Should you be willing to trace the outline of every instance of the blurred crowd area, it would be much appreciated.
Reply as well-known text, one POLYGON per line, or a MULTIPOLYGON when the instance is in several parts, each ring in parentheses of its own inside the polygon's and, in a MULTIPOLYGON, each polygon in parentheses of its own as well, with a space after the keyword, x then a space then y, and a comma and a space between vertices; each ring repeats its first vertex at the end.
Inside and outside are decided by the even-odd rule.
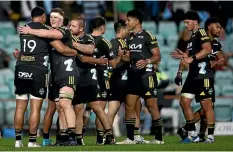
MULTIPOLYGON (((16 62, 11 53, 17 48, 20 49, 20 42, 17 34, 16 27, 22 25, 31 20, 30 15, 31 10, 36 6, 41 6, 45 8, 48 16, 52 8, 59 7, 63 9, 68 19, 81 14, 86 20, 86 30, 89 31, 89 24, 90 20, 99 15, 103 16, 107 19, 106 32, 103 36, 110 41, 115 35, 113 27, 114 21, 121 19, 126 19, 126 15, 129 10, 138 9, 144 13, 145 19, 143 23, 143 28, 150 31, 157 38, 162 58, 161 62, 157 68, 158 92, 158 103, 165 122, 165 127, 177 128, 179 126, 183 125, 185 119, 180 108, 178 98, 174 98, 174 95, 179 95, 182 88, 174 84, 174 79, 178 69, 179 61, 171 58, 169 53, 177 49, 186 50, 187 43, 190 37, 190 33, 184 28, 183 19, 183 14, 189 10, 194 10, 198 11, 201 21, 201 27, 203 27, 205 20, 212 16, 219 17, 223 28, 219 40, 222 44, 225 55, 227 60, 225 66, 216 68, 215 80, 216 104, 215 110, 217 121, 233 121, 233 59, 233 6, 233 2, 211 1, 204 2, 204 1, 126 1, 79 1, 56 1, 46 0, 42 1, 0 1, 0 127, 3 126, 13 126, 13 118, 15 105, 14 98, 14 68, 16 62), (9 101, 7 102, 1 102, 2 101, 9 101)), ((141 120, 144 122, 142 127, 145 134, 150 132, 151 121, 150 114, 143 105, 141 120)), ((123 124, 124 112, 124 108, 121 109, 120 116, 116 119, 117 124, 123 124)), ((44 102, 41 114, 43 116, 46 110, 47 102, 44 102)), ((200 108, 200 105, 193 102, 192 106, 194 110, 200 108)), ((184 81, 187 75, 188 71, 184 71, 182 76, 184 81)), ((90 126, 94 128, 94 121, 91 121, 90 126)), ((120 127, 125 125, 113 125, 120 127)), ((92 120, 94 120, 94 113, 93 116, 92 120)))
POLYGON ((28 1, 0 1, 0 21, 13 21, 16 26, 19 21, 26 21, 30 20, 30 13, 32 9, 36 6, 43 6, 46 10, 48 15, 53 7, 59 7, 63 9, 69 19, 78 14, 82 14, 86 19, 87 21, 90 19, 100 15, 104 17, 109 21, 112 21, 118 19, 126 19, 126 14, 128 10, 134 9, 138 9, 145 13, 145 21, 155 21, 156 25, 161 21, 174 21, 178 27, 182 19, 183 14, 190 9, 198 11, 202 21, 204 21, 211 16, 215 16, 221 18, 223 27, 225 28, 227 33, 232 33, 232 26, 233 10, 233 2, 227 1, 163 1, 112 1, 106 1, 102 0, 96 1, 86 1, 78 0, 74 1, 70 0, 66 1, 54 1, 50 0, 38 1, 34 0, 28 1))

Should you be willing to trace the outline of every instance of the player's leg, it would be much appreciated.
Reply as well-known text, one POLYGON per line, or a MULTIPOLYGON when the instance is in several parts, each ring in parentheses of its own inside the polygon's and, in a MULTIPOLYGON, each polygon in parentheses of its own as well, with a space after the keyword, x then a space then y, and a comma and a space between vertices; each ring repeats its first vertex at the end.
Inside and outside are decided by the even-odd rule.
MULTIPOLYGON (((97 139, 97 144, 103 144, 104 142, 103 137, 104 139, 104 127, 103 127, 101 122, 100 121, 98 116, 97 116, 95 121, 96 125, 97 139)), ((102 101, 98 101, 102 110, 105 112, 105 109, 107 101, 100 100, 102 101)))
POLYGON ((72 106, 72 100, 74 95, 74 91, 73 88, 65 86, 61 88, 59 92, 59 103, 61 108, 64 112, 66 121, 68 128, 68 132, 69 136, 72 141, 71 141, 70 145, 75 145, 77 143, 75 139, 75 130, 76 116, 74 110, 72 106))
POLYGON ((136 142, 134 140, 134 129, 136 121, 136 116, 135 112, 136 104, 139 99, 140 91, 141 87, 141 83, 140 80, 141 80, 139 76, 135 76, 133 73, 129 73, 127 83, 127 92, 125 104, 125 116, 127 135, 127 139, 121 142, 116 143, 119 144, 136 144, 136 142))
POLYGON ((140 125, 140 115, 142 107, 141 101, 141 97, 137 102, 135 110, 136 114, 136 121, 134 129, 134 141, 138 144, 145 144, 150 142, 145 140, 144 139, 140 134, 140 129, 139 131, 140 125))
POLYGON ((53 116, 56 110, 56 106, 55 102, 54 102, 50 100, 48 100, 48 105, 47 110, 45 114, 43 122, 44 122, 43 129, 43 139, 42 146, 46 146, 51 145, 52 141, 51 142, 49 132, 52 124, 53 116))
POLYGON ((24 115, 27 108, 28 102, 28 96, 29 90, 28 92, 29 84, 26 80, 25 80, 18 78, 19 72, 19 71, 16 67, 15 74, 14 85, 15 85, 16 103, 16 107, 14 116, 14 120, 15 136, 15 147, 18 148, 23 147, 22 138, 22 134, 24 122, 24 115))
POLYGON ((84 108, 84 104, 82 103, 80 104, 76 104, 74 107, 76 115, 76 136, 78 145, 84 145, 83 136, 83 118, 84 108))
POLYGON ((90 104, 86 104, 86 108, 83 115, 83 134, 84 134, 87 128, 87 127, 91 113, 91 109, 89 105, 90 104))
MULTIPOLYGON (((191 103, 195 96, 195 89, 198 88, 195 83, 197 82, 193 80, 187 78, 182 89, 181 94, 180 105, 182 109, 184 115, 186 119, 186 123, 184 127, 184 131, 185 129, 190 135, 193 142, 195 142, 199 139, 197 135, 195 124, 194 114, 191 107, 191 103), (195 87, 190 87, 190 86, 194 86, 195 87)), ((185 133, 183 136, 181 133, 182 128, 180 128, 177 133, 180 135, 183 140, 183 142, 187 142, 189 143, 191 142, 190 138, 187 138, 188 133, 185 133)))
POLYGON ((111 144, 115 142, 115 140, 112 132, 112 128, 107 115, 103 109, 102 109, 100 101, 92 101, 94 102, 90 102, 89 104, 91 108, 95 113, 98 118, 99 118, 100 122, 104 129, 103 135, 104 134, 106 135, 106 139, 105 144, 111 144))
POLYGON ((75 92, 75 97, 73 99, 72 104, 74 108, 76 116, 76 136, 77 144, 80 145, 85 145, 83 139, 83 114, 85 109, 84 108, 85 95, 87 95, 86 92, 89 93, 90 90, 86 89, 86 87, 78 87, 75 92))
POLYGON ((199 138, 199 142, 204 142, 205 138, 205 132, 207 128, 206 119, 205 114, 203 109, 202 108, 200 109, 194 113, 195 120, 197 123, 200 119, 200 128, 199 133, 198 135, 200 139, 199 138))
POLYGON ((22 134, 24 122, 24 115, 27 108, 28 102, 28 96, 27 94, 17 95, 16 93, 16 107, 14 116, 14 120, 15 136, 15 147, 18 148, 23 147, 22 138, 22 134))
POLYGON ((43 99, 38 97, 36 97, 32 95, 30 95, 30 108, 31 112, 30 110, 29 125, 29 138, 28 147, 41 147, 36 143, 36 139, 37 131, 39 126, 40 120, 40 113, 43 102, 43 99))
POLYGON ((114 120, 114 119, 119 109, 121 104, 120 101, 111 101, 109 102, 108 103, 108 111, 107 116, 108 114, 109 121, 112 127, 114 120))
POLYGON ((40 121, 40 113, 43 102, 43 101, 46 97, 47 91, 47 86, 46 82, 47 78, 47 74, 39 73, 36 74, 34 74, 35 80, 31 83, 30 94, 30 109, 29 126, 29 138, 28 147, 39 147, 41 146, 36 143, 36 136, 40 121))
POLYGON ((59 103, 60 102, 56 102, 56 109, 58 113, 59 119, 58 118, 59 130, 59 142, 63 143, 68 141, 69 137, 68 132, 68 128, 65 114, 59 103))
POLYGON ((152 133, 153 133, 155 137, 154 138, 150 143, 155 144, 164 144, 162 133, 162 119, 159 110, 157 102, 157 94, 156 89, 157 83, 156 74, 154 73, 149 75, 149 73, 144 75, 143 75, 141 80, 143 84, 143 88, 142 92, 145 100, 146 106, 148 110, 151 115, 152 119, 152 133))
POLYGON ((201 88, 205 90, 203 91, 202 89, 202 91, 198 97, 200 100, 200 101, 202 108, 204 111, 206 118, 208 132, 208 136, 207 137, 206 142, 211 143, 215 142, 214 141, 214 135, 215 117, 213 108, 212 99, 212 95, 214 90, 213 85, 214 87, 213 80, 211 79, 204 79, 204 87, 201 88))

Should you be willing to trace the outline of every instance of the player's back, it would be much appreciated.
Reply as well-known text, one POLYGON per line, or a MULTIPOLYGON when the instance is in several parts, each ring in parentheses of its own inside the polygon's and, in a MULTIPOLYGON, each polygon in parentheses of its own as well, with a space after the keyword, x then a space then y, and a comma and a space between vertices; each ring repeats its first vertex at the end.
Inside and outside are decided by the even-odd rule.
MULTIPOLYGON (((112 48, 114 55, 114 57, 117 57, 118 55, 119 47, 123 50, 127 51, 125 50, 127 50, 127 45, 125 40, 120 38, 115 38, 111 40, 112 48)), ((120 63, 116 65, 117 66, 113 69, 113 73, 116 73, 121 72, 125 70, 129 67, 129 63, 128 62, 120 61, 120 63)))
MULTIPOLYGON (((45 70, 49 69, 48 68, 48 62, 49 48, 49 44, 50 40, 45 38, 40 38, 32 35, 22 34, 20 36, 21 49, 20 53, 16 66, 27 66, 39 68, 45 70)), ((37 22, 31 22, 27 24, 24 26, 28 26, 33 29, 47 29, 49 28, 45 25, 41 23, 37 22)))

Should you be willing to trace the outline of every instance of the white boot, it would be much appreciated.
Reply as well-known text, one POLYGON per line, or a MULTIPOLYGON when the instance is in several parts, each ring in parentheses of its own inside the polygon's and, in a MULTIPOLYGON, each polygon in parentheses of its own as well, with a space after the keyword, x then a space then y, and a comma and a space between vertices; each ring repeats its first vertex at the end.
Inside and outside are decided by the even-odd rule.
POLYGON ((23 147, 23 145, 22 140, 16 140, 15 143, 15 148, 19 148, 23 147))
POLYGON ((28 147, 31 148, 41 147, 38 143, 34 142, 28 142, 28 147))

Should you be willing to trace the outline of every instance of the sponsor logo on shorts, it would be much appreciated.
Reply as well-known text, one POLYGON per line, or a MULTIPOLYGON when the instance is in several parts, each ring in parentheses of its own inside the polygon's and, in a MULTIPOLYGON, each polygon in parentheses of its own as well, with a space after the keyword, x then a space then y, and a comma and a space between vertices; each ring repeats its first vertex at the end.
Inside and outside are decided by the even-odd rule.
POLYGON ((40 95, 43 95, 45 92, 44 88, 41 88, 39 91, 40 95))
POLYGON ((18 72, 18 78, 27 79, 32 79, 33 73, 23 72, 18 72))
POLYGON ((103 92, 102 92, 101 96, 104 98, 108 97, 107 96, 107 92, 105 91, 103 92))
POLYGON ((157 90, 155 88, 154 93, 154 95, 157 95, 157 90))
POLYGON ((208 92, 211 96, 213 92, 213 89, 211 87, 208 92))

